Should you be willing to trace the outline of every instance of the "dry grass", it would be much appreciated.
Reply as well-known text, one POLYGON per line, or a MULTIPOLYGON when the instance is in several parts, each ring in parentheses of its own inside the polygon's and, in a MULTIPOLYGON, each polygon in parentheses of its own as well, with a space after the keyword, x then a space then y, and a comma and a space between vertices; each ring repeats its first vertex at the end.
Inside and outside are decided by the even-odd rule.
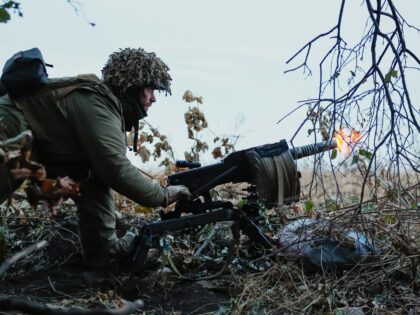
POLYGON ((243 290, 234 303, 236 314, 418 314, 420 310, 420 215, 418 207, 420 203, 420 184, 417 176, 406 176, 400 181, 405 183, 405 187, 399 186, 391 178, 381 177, 381 184, 373 185, 369 182, 364 198, 365 202, 359 203, 363 178, 355 169, 344 174, 327 172, 316 176, 311 196, 309 197, 309 184, 313 177, 312 171, 307 169, 302 172, 303 190, 307 200, 312 199, 314 207, 309 210, 303 202, 282 210, 290 220, 302 217, 318 217, 323 223, 328 222, 329 231, 340 231, 350 229, 364 233, 375 244, 377 251, 372 260, 360 263, 349 270, 345 270, 308 272, 301 267, 299 261, 284 258, 281 249, 277 264, 264 273, 249 274, 242 279, 243 290))
POLYGON ((356 230, 363 229, 374 243, 378 250, 373 259, 359 264, 348 270, 325 271, 309 272, 303 269, 298 262, 280 258, 277 264, 264 273, 253 274, 246 276, 243 280, 243 290, 236 302, 236 310, 241 314, 351 314, 350 311, 359 312, 353 314, 399 314, 412 312, 413 315, 420 311, 419 296, 420 281, 419 274, 419 262, 420 252, 414 243, 399 231, 373 217, 363 221, 355 221, 351 213, 346 215, 340 214, 340 221, 333 221, 337 218, 330 218, 330 223, 335 226, 334 229, 340 229, 351 226, 356 230))

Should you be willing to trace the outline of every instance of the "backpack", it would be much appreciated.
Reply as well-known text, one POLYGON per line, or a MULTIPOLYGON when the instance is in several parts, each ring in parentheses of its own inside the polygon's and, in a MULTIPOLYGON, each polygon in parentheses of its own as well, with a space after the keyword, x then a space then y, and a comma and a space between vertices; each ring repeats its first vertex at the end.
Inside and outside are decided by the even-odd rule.
POLYGON ((40 87, 46 84, 48 77, 46 69, 47 66, 52 67, 50 64, 46 64, 40 51, 38 48, 33 48, 28 50, 17 52, 9 59, 5 63, 1 77, 1 82, 6 92, 12 97, 16 98, 28 95, 40 87))

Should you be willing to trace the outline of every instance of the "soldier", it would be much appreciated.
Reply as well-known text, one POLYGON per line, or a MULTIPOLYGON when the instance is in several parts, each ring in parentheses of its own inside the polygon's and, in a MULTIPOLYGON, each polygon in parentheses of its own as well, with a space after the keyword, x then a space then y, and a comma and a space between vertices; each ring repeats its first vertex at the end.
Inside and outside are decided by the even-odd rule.
MULTIPOLYGON (((156 101, 154 91, 159 90, 170 94, 171 79, 167 65, 154 54, 140 49, 127 48, 111 54, 108 61, 102 71, 103 82, 93 75, 83 75, 78 77, 49 80, 48 84, 30 95, 20 98, 12 99, 7 95, 0 98, 0 139, 11 137, 28 128, 32 129, 35 139, 33 151, 37 161, 45 165, 48 177, 58 177, 67 176, 81 183, 79 197, 75 198, 79 219, 79 232, 85 264, 91 268, 107 267, 114 261, 127 256, 133 249, 134 233, 129 232, 121 238, 116 237, 116 216, 112 189, 138 203, 150 207, 165 206, 177 200, 184 195, 189 195, 188 189, 183 186, 163 187, 140 174, 126 156, 126 131, 137 130, 139 120, 146 116, 149 107, 156 101)), ((21 184, 11 177, 9 170, 4 165, 0 167, 0 204, 21 184)))

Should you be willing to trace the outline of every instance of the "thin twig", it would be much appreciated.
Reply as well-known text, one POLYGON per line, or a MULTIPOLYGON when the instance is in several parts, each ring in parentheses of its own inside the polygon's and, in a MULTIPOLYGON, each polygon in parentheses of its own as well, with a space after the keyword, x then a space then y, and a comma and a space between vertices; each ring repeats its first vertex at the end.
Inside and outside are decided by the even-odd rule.
POLYGON ((12 265, 17 261, 22 258, 30 254, 43 248, 49 244, 46 240, 43 240, 39 242, 30 246, 8 258, 4 261, 0 267, 0 275, 1 275, 12 265))
POLYGON ((117 309, 94 309, 94 310, 78 308, 63 308, 51 307, 44 305, 40 305, 25 299, 17 298, 6 297, 2 297, 0 300, 0 310, 7 311, 17 311, 22 312, 33 315, 124 315, 129 314, 145 306, 142 300, 135 300, 134 302, 128 303, 122 307, 117 309))

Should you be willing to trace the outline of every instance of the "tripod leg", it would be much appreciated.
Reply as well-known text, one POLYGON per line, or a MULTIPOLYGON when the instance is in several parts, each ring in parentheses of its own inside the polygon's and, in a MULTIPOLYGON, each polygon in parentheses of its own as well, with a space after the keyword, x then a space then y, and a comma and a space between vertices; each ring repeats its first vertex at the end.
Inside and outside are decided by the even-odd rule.
POLYGON ((245 217, 240 217, 239 220, 239 225, 244 234, 246 234, 252 241, 262 245, 265 249, 272 249, 273 247, 269 239, 261 232, 259 228, 254 222, 249 219, 245 217))

